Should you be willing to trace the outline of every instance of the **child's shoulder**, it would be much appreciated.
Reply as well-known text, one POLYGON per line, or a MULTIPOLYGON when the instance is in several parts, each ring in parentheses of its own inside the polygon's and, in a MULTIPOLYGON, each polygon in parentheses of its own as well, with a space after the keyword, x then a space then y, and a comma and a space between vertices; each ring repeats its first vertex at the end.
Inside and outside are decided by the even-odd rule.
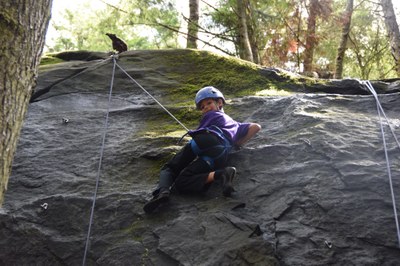
POLYGON ((213 121, 217 123, 224 123, 222 124, 234 122, 235 120, 227 114, 221 111, 212 111, 207 113, 206 113, 203 119, 210 121, 213 121))
POLYGON ((230 116, 225 113, 226 112, 221 111, 210 111, 206 113, 205 112, 204 116, 230 116))
POLYGON ((225 113, 221 111, 210 111, 208 112, 203 115, 203 119, 231 119, 231 117, 225 113))

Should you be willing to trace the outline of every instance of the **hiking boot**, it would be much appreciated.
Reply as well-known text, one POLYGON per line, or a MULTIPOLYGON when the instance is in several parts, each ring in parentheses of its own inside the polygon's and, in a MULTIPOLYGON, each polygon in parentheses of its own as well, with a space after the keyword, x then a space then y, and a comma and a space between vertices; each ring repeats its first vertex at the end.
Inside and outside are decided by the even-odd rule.
POLYGON ((226 167, 223 172, 222 175, 222 191, 224 196, 227 197, 231 196, 231 194, 234 190, 232 182, 236 174, 236 168, 234 167, 226 167))
POLYGON ((170 193, 169 189, 162 189, 157 195, 153 197, 154 198, 144 205, 143 209, 146 213, 150 213, 154 211, 157 207, 164 203, 166 203, 169 201, 169 197, 170 193))

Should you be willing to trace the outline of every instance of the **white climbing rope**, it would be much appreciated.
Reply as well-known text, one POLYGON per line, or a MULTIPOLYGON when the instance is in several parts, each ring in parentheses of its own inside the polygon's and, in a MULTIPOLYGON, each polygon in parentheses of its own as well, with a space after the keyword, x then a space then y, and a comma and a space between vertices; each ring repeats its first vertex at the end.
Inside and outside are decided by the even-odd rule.
POLYGON ((189 131, 189 129, 182 123, 170 112, 153 96, 142 86, 133 78, 120 66, 119 66, 117 62, 116 64, 120 70, 124 73, 138 86, 149 96, 165 111, 177 122, 187 131, 189 131))
POLYGON ((86 264, 86 260, 90 242, 91 228, 93 223, 94 211, 98 189, 101 171, 101 167, 104 153, 105 141, 108 128, 108 121, 109 117, 113 86, 116 66, 124 73, 137 85, 158 104, 165 111, 175 120, 187 131, 190 130, 184 125, 171 113, 154 97, 142 86, 125 71, 122 67, 117 64, 116 60, 117 56, 113 55, 112 57, 113 61, 113 67, 109 93, 107 108, 106 116, 104 124, 102 138, 102 142, 100 150, 100 155, 96 179, 95 191, 94 192, 92 204, 86 241, 85 248, 82 265, 85 266, 86 264))
POLYGON ((394 191, 393 186, 390 164, 387 148, 385 137, 384 129, 383 126, 382 115, 383 115, 387 123, 396 142, 400 150, 400 145, 395 133, 381 105, 377 94, 370 81, 364 81, 363 83, 373 95, 376 101, 377 110, 379 118, 382 137, 386 162, 388 176, 391 193, 393 209, 394 213, 395 221, 396 224, 398 243, 400 249, 400 231, 398 218, 394 191))
POLYGON ((91 229, 93 221, 95 204, 98 190, 101 170, 102 160, 103 159, 105 143, 106 135, 108 128, 108 122, 110 110, 111 101, 113 85, 114 81, 116 61, 115 56, 112 56, 113 62, 114 62, 113 67, 110 87, 108 100, 106 116, 104 124, 102 138, 102 142, 100 150, 100 155, 97 173, 96 180, 95 190, 94 192, 91 210, 87 235, 86 240, 84 255, 82 265, 85 266, 86 264, 86 259, 89 248, 91 229))

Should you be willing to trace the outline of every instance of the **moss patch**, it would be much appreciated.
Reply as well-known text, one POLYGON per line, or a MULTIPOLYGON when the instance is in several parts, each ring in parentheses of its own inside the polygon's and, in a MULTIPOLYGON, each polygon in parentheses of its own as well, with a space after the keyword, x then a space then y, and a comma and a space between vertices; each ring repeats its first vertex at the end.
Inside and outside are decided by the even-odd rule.
MULTIPOLYGON (((153 137, 151 136, 162 136, 178 138, 179 139, 182 135, 186 133, 185 129, 176 121, 161 108, 155 112, 158 112, 151 115, 151 119, 145 119, 145 125, 144 130, 139 134, 139 138, 141 136, 153 137)), ((186 127, 190 129, 197 126, 201 118, 201 113, 194 106, 184 106, 178 107, 170 106, 166 106, 167 110, 186 127)))
POLYGON ((271 89, 267 89, 256 92, 256 95, 259 96, 289 96, 293 94, 292 92, 275 88, 269 88, 271 89))
POLYGON ((54 57, 50 55, 44 55, 46 56, 42 56, 40 62, 40 66, 42 67, 48 65, 57 64, 55 63, 65 62, 61 59, 56 57, 54 57))
POLYGON ((225 94, 227 98, 233 97, 254 95, 259 91, 267 89, 274 86, 274 80, 271 80, 261 75, 259 69, 258 65, 232 57, 221 56, 207 51, 190 50, 186 49, 178 53, 165 55, 164 60, 166 65, 170 66, 167 76, 180 82, 181 86, 174 88, 171 92, 171 99, 183 100, 189 97, 193 99, 199 88, 209 85, 215 86, 225 94))

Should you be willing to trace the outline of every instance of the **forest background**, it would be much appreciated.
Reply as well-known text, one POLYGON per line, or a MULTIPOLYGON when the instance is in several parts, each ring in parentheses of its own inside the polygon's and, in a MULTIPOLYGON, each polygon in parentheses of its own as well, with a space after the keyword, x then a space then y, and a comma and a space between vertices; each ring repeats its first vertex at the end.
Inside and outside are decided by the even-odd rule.
POLYGON ((110 41, 105 33, 109 32, 114 33, 125 41, 130 49, 194 48, 212 51, 241 58, 264 66, 281 68, 294 72, 326 78, 390 79, 400 76, 400 38, 396 16, 390 17, 390 6, 394 14, 398 13, 397 4, 389 0, 270 0, 266 1, 244 0, 192 0, 188 1, 162 0, 143 1, 139 0, 95 0, 79 2, 69 1, 69 8, 64 1, 55 0, 53 4, 52 17, 44 51, 55 52, 75 50, 110 51, 110 41), (395 21, 399 43, 391 43, 396 35, 390 27, 388 19, 395 21))

